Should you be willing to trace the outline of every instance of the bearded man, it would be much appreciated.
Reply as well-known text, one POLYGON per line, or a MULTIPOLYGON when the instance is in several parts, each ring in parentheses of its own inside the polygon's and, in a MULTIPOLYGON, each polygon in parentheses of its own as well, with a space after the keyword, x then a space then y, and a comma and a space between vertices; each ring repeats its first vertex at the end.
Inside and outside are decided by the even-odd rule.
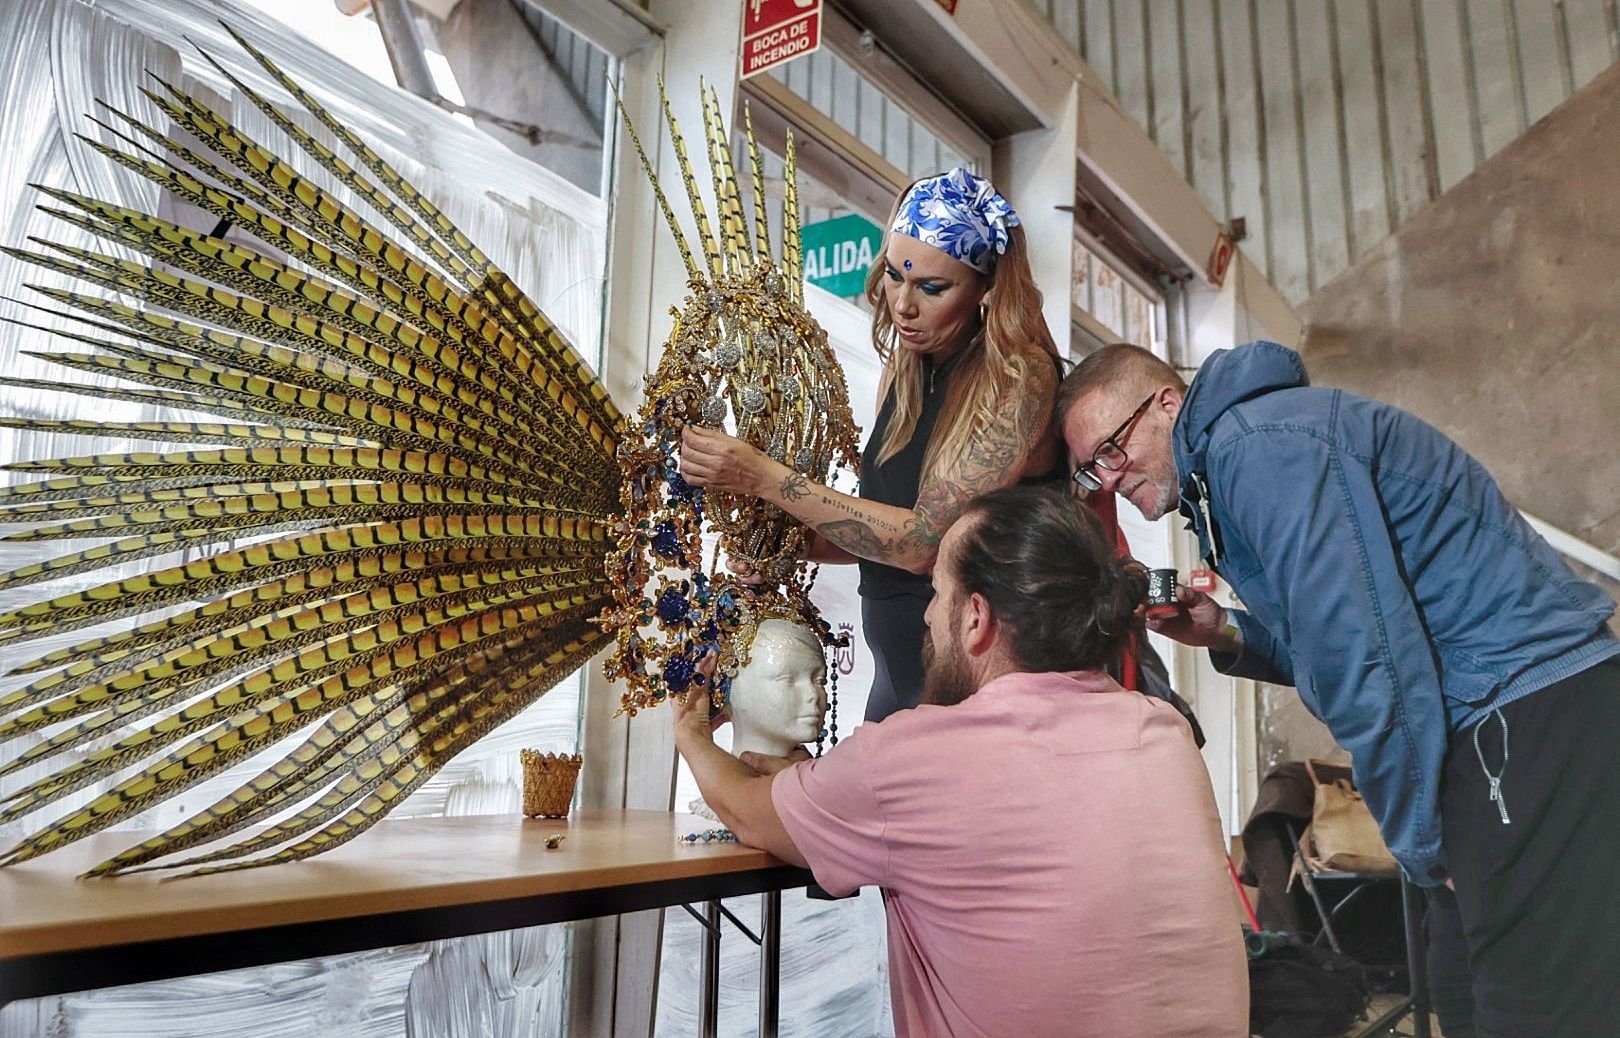
POLYGON ((924 705, 863 726, 818 760, 735 759, 713 744, 704 691, 677 701, 676 740, 708 803, 742 842, 813 871, 819 886, 840 897, 868 884, 882 888, 887 916, 893 1011, 897 1035, 1239 1036, 1248 1034, 1247 972, 1212 785, 1187 723, 1167 702, 1123 690, 1102 669, 1125 637, 1144 592, 1140 571, 1118 557, 1089 512, 1053 488, 1010 487, 977 498, 941 540, 929 610, 924 705))

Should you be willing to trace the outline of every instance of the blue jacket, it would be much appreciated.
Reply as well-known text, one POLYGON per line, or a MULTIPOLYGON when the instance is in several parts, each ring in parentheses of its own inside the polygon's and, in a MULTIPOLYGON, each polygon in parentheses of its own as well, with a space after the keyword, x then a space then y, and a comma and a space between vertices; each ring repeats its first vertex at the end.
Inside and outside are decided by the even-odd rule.
POLYGON ((1414 881, 1433 885, 1446 875, 1439 818, 1439 784, 1449 733, 1460 731, 1502 706, 1620 652, 1605 624, 1615 606, 1599 588, 1575 578, 1551 547, 1519 516, 1481 465, 1438 430, 1394 407, 1338 390, 1311 387, 1298 354, 1274 343, 1260 342, 1216 353, 1202 365, 1185 398, 1173 434, 1183 514, 1246 610, 1233 611, 1245 645, 1241 656, 1211 654, 1223 672, 1293 686, 1352 757, 1356 780, 1393 853, 1414 881))

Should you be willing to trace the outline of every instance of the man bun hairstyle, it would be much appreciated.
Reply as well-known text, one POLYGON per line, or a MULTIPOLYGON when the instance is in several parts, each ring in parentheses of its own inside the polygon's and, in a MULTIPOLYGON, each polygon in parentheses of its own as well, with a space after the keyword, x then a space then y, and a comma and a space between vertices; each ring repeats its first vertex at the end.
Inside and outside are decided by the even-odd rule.
POLYGON ((1111 662, 1130 631, 1137 606, 1146 598, 1146 578, 1142 568, 1120 554, 1091 511, 1064 489, 1051 486, 1009 486, 972 500, 959 522, 965 527, 951 561, 963 595, 981 594, 1008 635, 1008 644, 1019 670, 1037 672, 1101 669, 1111 662))

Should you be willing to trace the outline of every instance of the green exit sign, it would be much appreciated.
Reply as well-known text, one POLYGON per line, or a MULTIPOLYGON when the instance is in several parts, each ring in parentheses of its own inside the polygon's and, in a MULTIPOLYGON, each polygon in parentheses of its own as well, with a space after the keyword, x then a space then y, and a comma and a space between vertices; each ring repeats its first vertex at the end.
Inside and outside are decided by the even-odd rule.
POLYGON ((804 273, 806 281, 837 296, 846 297, 860 295, 864 290, 865 280, 881 246, 881 232, 875 224, 859 215, 849 215, 804 226, 802 230, 802 245, 804 257, 804 273))

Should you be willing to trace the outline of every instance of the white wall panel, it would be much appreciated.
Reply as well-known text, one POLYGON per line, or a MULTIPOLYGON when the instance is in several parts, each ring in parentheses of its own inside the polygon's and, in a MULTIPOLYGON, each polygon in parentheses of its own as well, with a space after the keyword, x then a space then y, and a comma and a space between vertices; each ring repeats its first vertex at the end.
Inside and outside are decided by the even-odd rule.
POLYGON ((1567 96, 1570 87, 1566 81, 1567 64, 1563 52, 1565 43, 1560 30, 1561 4, 1536 0, 1506 0, 1511 24, 1511 36, 1516 49, 1515 57, 1521 71, 1521 84, 1528 123, 1540 119, 1567 96))
POLYGON ((1113 76, 1115 95, 1137 123, 1147 129, 1152 137, 1154 126, 1149 61, 1147 23, 1144 16, 1145 0, 1113 0, 1113 22, 1116 33, 1113 76))
POLYGON ((1180 12, 1180 3, 1162 1, 1145 4, 1145 23, 1148 27, 1145 50, 1150 70, 1149 82, 1152 92, 1153 114, 1152 134, 1177 169, 1190 178, 1191 172, 1187 165, 1188 143, 1185 136, 1187 103, 1181 37, 1184 20, 1180 12))
POLYGON ((1398 227, 1439 192, 1431 192, 1429 184, 1427 136, 1424 114, 1428 99, 1420 88, 1421 63, 1418 59, 1415 17, 1410 0, 1377 0, 1373 8, 1382 62, 1381 73, 1388 149, 1385 157, 1394 199, 1394 225, 1398 227))
POLYGON ((1346 157, 1345 172, 1350 188, 1350 255, 1358 255, 1389 233, 1394 216, 1390 183, 1393 174, 1385 158, 1385 131, 1382 105, 1362 101, 1377 96, 1380 89, 1379 69, 1374 59, 1375 28, 1369 6, 1357 0, 1342 0, 1332 6, 1342 82, 1346 157))
POLYGON ((1229 204, 1226 173, 1225 72, 1216 17, 1217 0, 1183 0, 1183 37, 1185 44, 1186 133, 1189 143, 1189 180, 1195 184, 1219 185, 1223 206, 1229 204))
POLYGON ((1616 59, 1620 44, 1620 10, 1613 0, 1566 0, 1561 6, 1568 45, 1567 50, 1571 68, 1570 81, 1576 89, 1594 77, 1616 59))
POLYGON ((1109 90, 1117 96, 1119 92, 1115 72, 1117 63, 1114 57, 1117 40, 1113 18, 1113 0, 1085 0, 1081 3, 1071 3, 1060 1, 1051 5, 1055 9, 1079 8, 1078 33, 1071 42, 1097 73, 1100 81, 1108 86, 1109 90))
POLYGON ((1293 0, 1254 0, 1257 51, 1259 55, 1260 85, 1265 147, 1262 171, 1268 214, 1267 227, 1271 257, 1269 280, 1286 299, 1297 300, 1309 297, 1312 277, 1311 260, 1312 239, 1302 173, 1303 136, 1298 101, 1291 18, 1293 0))
MULTIPOLYGON (((1476 121, 1471 114, 1477 106, 1477 92, 1470 65, 1466 60, 1457 0, 1420 0, 1418 10, 1428 88, 1433 114, 1433 147, 1438 177, 1438 188, 1443 193, 1469 173, 1481 159, 1483 148, 1476 121)), ((1358 256, 1362 250, 1354 249, 1351 255, 1358 256)))
POLYGON ((1525 110, 1509 16, 1505 2, 1475 2, 1458 4, 1467 26, 1479 97, 1478 111, 1485 154, 1492 154, 1517 137, 1527 124, 1525 110))
POLYGON ((1223 116, 1227 125, 1227 206, 1217 208, 1207 185, 1195 185, 1220 220, 1241 216, 1247 220, 1247 241, 1241 246, 1262 273, 1269 277, 1271 261, 1268 209, 1266 204, 1263 159, 1265 152, 1265 130, 1260 102, 1260 72, 1255 56, 1253 0, 1215 0, 1215 12, 1225 73, 1225 106, 1223 116))

